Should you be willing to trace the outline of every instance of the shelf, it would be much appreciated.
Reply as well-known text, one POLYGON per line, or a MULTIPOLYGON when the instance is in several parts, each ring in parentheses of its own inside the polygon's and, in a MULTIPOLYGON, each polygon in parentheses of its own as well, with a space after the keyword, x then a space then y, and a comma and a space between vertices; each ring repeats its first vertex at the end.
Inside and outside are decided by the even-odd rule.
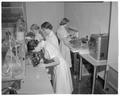
POLYGON ((23 2, 2 2, 2 7, 21 7, 23 4, 23 2))
POLYGON ((22 6, 20 7, 2 7, 2 9, 12 9, 23 8, 22 6))
POLYGON ((2 2, 2 23, 15 23, 17 20, 19 16, 23 16, 24 14, 24 8, 23 4, 24 6, 23 2, 2 2))

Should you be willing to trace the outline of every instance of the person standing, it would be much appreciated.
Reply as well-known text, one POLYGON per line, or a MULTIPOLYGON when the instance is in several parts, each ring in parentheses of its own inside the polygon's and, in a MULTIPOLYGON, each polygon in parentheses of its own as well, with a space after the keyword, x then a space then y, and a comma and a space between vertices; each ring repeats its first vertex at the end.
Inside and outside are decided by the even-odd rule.
POLYGON ((56 48, 61 49, 59 47, 58 40, 55 34, 52 29, 53 29, 53 26, 48 22, 44 22, 41 26, 42 31, 44 36, 46 40, 53 44, 56 48))
POLYGON ((60 25, 57 31, 57 35, 60 41, 60 51, 61 51, 63 56, 67 62, 68 65, 71 69, 72 66, 71 61, 71 57, 70 50, 66 44, 65 44, 67 41, 67 37, 69 37, 69 33, 67 32, 67 28, 69 21, 67 18, 63 18, 59 25, 60 25))
MULTIPOLYGON (((50 66, 56 65, 54 68, 54 75, 55 73, 54 81, 54 85, 55 93, 58 94, 71 94, 73 90, 73 86, 72 81, 70 70, 66 63, 67 63, 61 54, 61 52, 57 49, 58 48, 54 46, 50 41, 46 40, 44 42, 44 40, 40 42, 39 43, 38 45, 35 49, 35 51, 38 51, 42 49, 43 47, 45 50, 45 54, 47 51, 48 56, 49 54, 49 59, 54 59, 55 63, 51 63, 50 66)), ((44 67, 44 68, 48 66, 49 66, 49 64, 45 65, 47 64, 39 64, 39 67, 44 67)))

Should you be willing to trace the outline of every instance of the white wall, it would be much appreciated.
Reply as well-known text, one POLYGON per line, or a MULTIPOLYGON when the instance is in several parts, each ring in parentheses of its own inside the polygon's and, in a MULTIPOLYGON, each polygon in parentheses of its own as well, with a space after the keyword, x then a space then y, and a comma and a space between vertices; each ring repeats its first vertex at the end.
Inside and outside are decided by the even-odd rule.
POLYGON ((35 23, 41 25, 44 21, 48 21, 51 22, 52 25, 53 23, 54 29, 55 32, 58 25, 58 24, 63 17, 67 17, 69 18, 71 22, 70 23, 71 27, 78 29, 80 34, 79 33, 80 37, 83 36, 93 33, 107 33, 108 31, 108 23, 109 17, 108 19, 109 13, 109 3, 78 3, 80 2, 74 3, 70 3, 68 2, 64 4, 65 3, 55 2, 28 2, 27 1, 26 6, 27 24, 28 30, 32 24, 35 23))
POLYGON ((66 18, 67 16, 70 20, 71 21, 70 24, 73 28, 75 28, 79 30, 79 33, 80 37, 86 35, 93 33, 106 33, 108 32, 108 28, 109 12, 109 3, 82 3, 76 2, 78 3, 65 3, 65 9, 64 13, 66 18))
POLYGON ((110 32, 109 43, 108 58, 108 63, 111 67, 117 71, 118 71, 118 4, 119 3, 115 2, 113 3, 112 4, 112 10, 111 21, 110 32))
MULTIPOLYGON (((93 33, 106 33, 108 32, 109 14, 110 8, 110 4, 109 2, 99 3, 82 3, 76 2, 78 3, 74 3, 66 2, 68 3, 52 2, 48 3, 48 2, 28 2, 27 1, 26 6, 27 24, 28 30, 32 24, 35 23, 40 25, 45 21, 49 21, 54 27, 54 31, 56 31, 56 29, 60 21, 63 17, 67 17, 70 19, 70 23, 71 27, 78 29, 80 37, 93 33)), ((112 15, 111 26, 110 37, 109 54, 108 59, 112 67, 113 66, 117 71, 118 63, 118 42, 118 28, 117 30, 118 23, 115 23, 119 20, 117 18, 118 14, 117 12, 118 10, 116 5, 118 4, 114 3, 113 2, 112 15)))
POLYGON ((27 2, 26 5, 26 10, 27 20, 27 24, 28 30, 32 24, 37 24, 41 25, 43 22, 48 21, 53 25, 54 29, 55 32, 60 20, 63 18, 64 14, 64 3, 50 2, 27 2))

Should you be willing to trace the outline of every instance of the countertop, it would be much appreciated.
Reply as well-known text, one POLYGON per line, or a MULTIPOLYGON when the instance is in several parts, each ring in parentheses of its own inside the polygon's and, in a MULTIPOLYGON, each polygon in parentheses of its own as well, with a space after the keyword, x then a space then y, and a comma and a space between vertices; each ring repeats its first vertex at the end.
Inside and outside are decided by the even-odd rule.
POLYGON ((54 93, 53 90, 50 80, 46 71, 45 68, 42 68, 34 67, 31 65, 26 65, 25 79, 23 81, 21 85, 21 89, 19 90, 18 91, 19 94, 53 94, 54 93))

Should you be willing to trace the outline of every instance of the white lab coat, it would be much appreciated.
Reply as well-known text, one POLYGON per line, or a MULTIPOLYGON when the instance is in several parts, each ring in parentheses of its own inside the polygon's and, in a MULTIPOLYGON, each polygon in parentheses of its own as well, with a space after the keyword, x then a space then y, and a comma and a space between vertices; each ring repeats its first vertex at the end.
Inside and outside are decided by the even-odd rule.
POLYGON ((36 48, 35 50, 40 50, 38 49, 42 46, 44 46, 45 50, 47 50, 47 52, 48 52, 51 59, 55 57, 57 57, 59 60, 60 64, 58 65, 54 68, 55 80, 55 93, 58 94, 71 94, 73 90, 72 80, 70 70, 66 63, 67 63, 64 59, 60 52, 51 42, 47 41, 42 41, 42 43, 39 43, 39 44, 36 48))
POLYGON ((49 35, 46 37, 46 41, 47 41, 51 43, 57 48, 60 50, 58 42, 58 39, 52 30, 49 35))
POLYGON ((58 38, 60 39, 60 51, 61 51, 63 56, 67 62, 68 66, 71 67, 72 67, 71 60, 70 48, 69 50, 68 46, 65 45, 62 39, 63 38, 65 38, 69 35, 64 26, 60 26, 57 31, 58 38))

